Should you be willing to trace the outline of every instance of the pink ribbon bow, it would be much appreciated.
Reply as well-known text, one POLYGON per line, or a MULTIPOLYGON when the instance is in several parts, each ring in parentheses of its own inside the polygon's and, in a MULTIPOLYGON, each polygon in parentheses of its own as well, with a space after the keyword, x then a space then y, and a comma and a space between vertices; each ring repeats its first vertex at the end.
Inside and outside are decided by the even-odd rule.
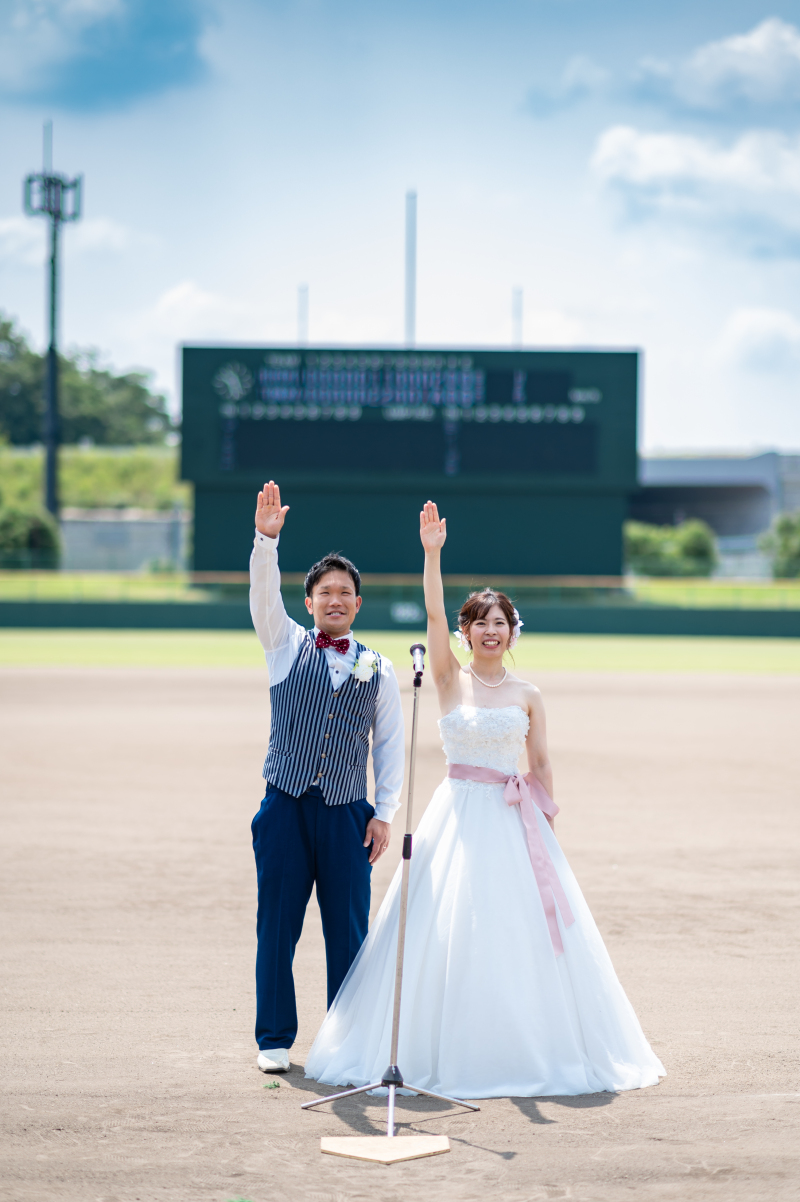
POLYGON ((533 773, 507 775, 495 769, 459 764, 448 764, 448 776, 453 779, 476 781, 482 783, 505 785, 504 798, 508 805, 518 805, 526 833, 529 855, 542 902, 552 943, 557 957, 564 949, 557 919, 556 905, 560 911, 565 928, 571 926, 575 920, 559 878, 539 828, 535 812, 535 805, 548 817, 554 818, 560 811, 533 773))

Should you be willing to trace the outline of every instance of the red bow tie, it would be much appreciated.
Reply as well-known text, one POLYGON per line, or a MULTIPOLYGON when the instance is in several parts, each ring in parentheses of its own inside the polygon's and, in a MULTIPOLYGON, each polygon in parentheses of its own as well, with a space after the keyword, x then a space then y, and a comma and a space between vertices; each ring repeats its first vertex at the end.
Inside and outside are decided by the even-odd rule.
POLYGON ((316 647, 319 649, 325 649, 331 647, 341 654, 346 654, 349 648, 350 639, 346 637, 335 639, 331 638, 326 632, 319 632, 316 637, 316 647))

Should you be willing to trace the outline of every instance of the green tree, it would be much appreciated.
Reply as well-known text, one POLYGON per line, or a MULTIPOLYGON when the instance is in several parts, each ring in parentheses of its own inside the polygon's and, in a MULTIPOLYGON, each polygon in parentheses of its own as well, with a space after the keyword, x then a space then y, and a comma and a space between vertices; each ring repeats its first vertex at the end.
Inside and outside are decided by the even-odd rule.
POLYGON ((782 513, 774 519, 770 530, 760 539, 760 546, 771 558, 774 578, 800 578, 800 511, 792 513, 782 513))
POLYGON ((0 314, 0 436, 4 440, 21 446, 41 441, 42 436, 44 371, 43 357, 31 350, 23 336, 15 330, 12 322, 0 314))
POLYGON ((717 562, 716 541, 712 530, 705 522, 691 518, 677 526, 660 526, 631 521, 626 523, 624 529, 625 559, 628 568, 639 575, 652 576, 703 577, 710 575, 717 562))
MULTIPOLYGON (((124 446, 140 444, 162 444, 172 428, 164 397, 151 391, 148 372, 132 372, 117 374, 100 364, 97 352, 78 351, 59 359, 61 442, 68 445, 83 442, 109 446, 124 446)), ((29 446, 42 440, 45 369, 44 357, 32 350, 11 319, 0 314, 0 437, 14 445, 29 446)))
POLYGON ((57 567, 60 549, 60 534, 57 524, 50 514, 38 509, 7 506, 0 510, 0 566, 7 568, 48 568, 57 567))

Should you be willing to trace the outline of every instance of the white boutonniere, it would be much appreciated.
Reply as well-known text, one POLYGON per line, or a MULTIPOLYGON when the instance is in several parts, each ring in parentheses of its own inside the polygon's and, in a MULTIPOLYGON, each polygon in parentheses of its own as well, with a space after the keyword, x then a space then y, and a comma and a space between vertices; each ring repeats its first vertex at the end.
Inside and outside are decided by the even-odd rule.
POLYGON ((363 682, 369 681, 378 669, 378 656, 376 652, 365 648, 358 657, 352 670, 352 675, 355 677, 357 685, 363 682))

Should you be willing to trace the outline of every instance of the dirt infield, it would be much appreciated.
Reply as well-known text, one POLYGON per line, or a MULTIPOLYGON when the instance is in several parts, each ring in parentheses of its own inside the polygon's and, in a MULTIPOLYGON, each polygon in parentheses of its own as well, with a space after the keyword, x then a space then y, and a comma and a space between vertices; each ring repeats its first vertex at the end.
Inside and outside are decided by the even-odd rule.
MULTIPOLYGON (((266 675, 252 670, 5 669, 0 675, 3 848, 2 1197, 13 1202, 175 1200, 425 1200, 652 1199, 786 1199, 800 1197, 798 1022, 800 678, 541 673, 561 815, 557 830, 607 942, 617 970, 669 1075, 658 1088, 616 1096, 488 1101, 478 1115, 449 1112, 416 1098, 400 1101, 402 1130, 450 1135, 450 1155, 389 1168, 320 1156, 319 1136, 378 1131, 386 1103, 372 1097, 305 1114, 298 1105, 315 1091, 300 1069, 324 1006, 324 959, 314 903, 296 961, 302 1024, 291 1073, 271 1090, 256 1069, 252 1034, 255 883, 248 824, 259 803, 267 721, 266 675)), ((418 797, 426 798, 443 773, 432 691, 425 687, 418 797)), ((399 855, 400 817, 391 852, 374 877, 378 903, 399 855)))

